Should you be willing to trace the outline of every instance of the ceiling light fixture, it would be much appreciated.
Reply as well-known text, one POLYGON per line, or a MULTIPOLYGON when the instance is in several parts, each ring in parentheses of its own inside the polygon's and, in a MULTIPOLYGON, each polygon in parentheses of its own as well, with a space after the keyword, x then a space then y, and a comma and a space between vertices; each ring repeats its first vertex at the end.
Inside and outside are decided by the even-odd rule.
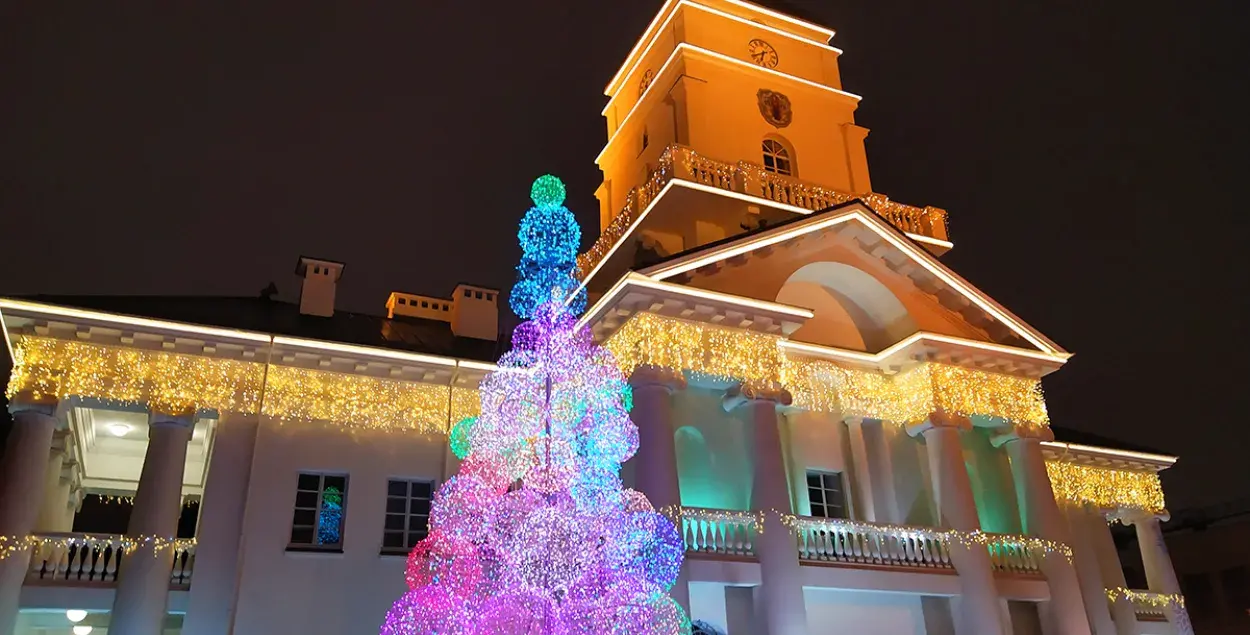
POLYGON ((120 423, 108 424, 107 428, 112 435, 118 437, 124 437, 134 428, 128 424, 120 423))
POLYGON ((66 616, 69 621, 76 623, 83 621, 89 613, 85 610, 77 609, 71 609, 66 611, 66 616))

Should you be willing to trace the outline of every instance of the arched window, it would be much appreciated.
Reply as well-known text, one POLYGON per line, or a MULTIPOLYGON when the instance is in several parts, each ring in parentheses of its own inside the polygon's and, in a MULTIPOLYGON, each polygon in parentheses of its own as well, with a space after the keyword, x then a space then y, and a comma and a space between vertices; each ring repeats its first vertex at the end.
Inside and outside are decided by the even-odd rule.
POLYGON ((793 175, 793 162, 789 150, 779 141, 772 139, 763 139, 762 146, 763 162, 765 170, 784 175, 793 175))

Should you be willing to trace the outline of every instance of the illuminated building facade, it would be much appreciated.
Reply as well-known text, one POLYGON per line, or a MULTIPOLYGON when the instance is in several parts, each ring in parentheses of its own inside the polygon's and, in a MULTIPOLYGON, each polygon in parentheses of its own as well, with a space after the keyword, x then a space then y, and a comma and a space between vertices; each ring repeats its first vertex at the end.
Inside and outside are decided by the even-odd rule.
MULTIPOLYGON (((842 88, 832 30, 741 0, 669 0, 607 86, 607 143, 600 155, 600 236, 579 259, 591 303, 581 321, 630 374, 641 447, 623 476, 680 524, 689 556, 673 594, 699 621, 728 634, 905 633, 1117 635, 1192 632, 1159 525, 1167 513, 1158 475, 1175 457, 1055 440, 1041 390, 1041 378, 1062 368, 1070 354, 941 263, 938 258, 952 247, 943 209, 900 204, 872 190, 864 145, 868 131, 853 122, 859 98, 842 88), (1131 523, 1139 535, 1148 588, 1127 589, 1108 522, 1131 523)), ((87 610, 80 624, 106 634, 372 633, 403 586, 404 553, 423 536, 432 489, 456 470, 447 431, 477 408, 476 385, 500 351, 497 290, 462 285, 448 298, 392 293, 385 318, 343 314, 333 305, 344 264, 303 257, 299 306, 262 299, 159 300, 59 298, 0 300, 7 345, 15 363, 8 390, 14 419, 0 482, 0 624, 23 635, 72 633, 66 609, 87 610), (73 521, 84 494, 135 497, 127 528, 118 535, 85 534, 73 521), (201 501, 194 537, 177 537, 178 509, 187 498, 201 501)))

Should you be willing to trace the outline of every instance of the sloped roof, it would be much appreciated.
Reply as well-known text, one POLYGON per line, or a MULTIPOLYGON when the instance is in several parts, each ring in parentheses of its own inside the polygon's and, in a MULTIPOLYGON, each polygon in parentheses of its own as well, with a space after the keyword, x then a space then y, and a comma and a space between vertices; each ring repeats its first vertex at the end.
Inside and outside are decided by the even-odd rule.
POLYGON ((1041 351, 1063 355, 1068 354, 1064 349, 956 273, 861 200, 856 199, 814 213, 735 235, 663 258, 659 262, 638 268, 642 274, 661 280, 684 274, 710 264, 798 239, 809 233, 817 232, 850 222, 857 223, 901 253, 914 265, 914 271, 928 271, 929 277, 960 296, 990 319, 998 322, 1041 351))
POLYGON ((390 319, 374 315, 337 311, 330 318, 300 314, 298 305, 260 297, 206 296, 112 296, 34 295, 22 299, 62 306, 180 322, 326 341, 407 351, 489 362, 496 361, 509 340, 504 334, 496 341, 456 336, 447 322, 407 317, 390 319))

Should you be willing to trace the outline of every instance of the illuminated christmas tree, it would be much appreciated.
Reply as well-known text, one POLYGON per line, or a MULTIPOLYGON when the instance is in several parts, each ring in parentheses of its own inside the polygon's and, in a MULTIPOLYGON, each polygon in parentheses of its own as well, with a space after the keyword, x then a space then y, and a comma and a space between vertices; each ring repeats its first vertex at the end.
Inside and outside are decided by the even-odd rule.
POLYGON ((574 324, 586 297, 578 288, 575 259, 581 230, 564 204, 564 186, 556 177, 545 176, 535 181, 531 194, 536 206, 525 215, 519 234, 523 255, 510 303, 517 314, 526 319, 513 333, 513 348, 480 384, 481 416, 458 423, 450 434, 453 451, 463 459, 459 472, 438 490, 431 509, 429 534, 410 553, 406 577, 410 589, 389 611, 380 635, 573 635, 606 633, 664 635, 689 633, 690 623, 682 608, 666 594, 676 580, 685 550, 675 525, 653 509, 644 495, 621 486, 620 465, 638 449, 637 430, 627 415, 632 403, 628 383, 610 355, 574 324))

